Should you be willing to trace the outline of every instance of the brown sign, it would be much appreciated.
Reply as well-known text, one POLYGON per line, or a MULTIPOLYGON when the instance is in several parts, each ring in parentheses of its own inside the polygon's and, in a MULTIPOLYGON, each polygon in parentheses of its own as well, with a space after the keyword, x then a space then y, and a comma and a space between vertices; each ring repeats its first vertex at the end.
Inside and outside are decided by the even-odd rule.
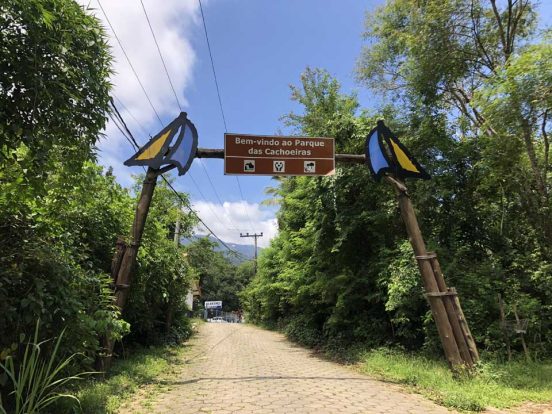
POLYGON ((273 176, 280 175, 285 176, 308 175, 316 176, 323 175, 334 175, 335 169, 334 138, 323 138, 280 136, 264 136, 237 134, 225 134, 225 150, 224 154, 225 166, 225 175, 266 175, 273 176))

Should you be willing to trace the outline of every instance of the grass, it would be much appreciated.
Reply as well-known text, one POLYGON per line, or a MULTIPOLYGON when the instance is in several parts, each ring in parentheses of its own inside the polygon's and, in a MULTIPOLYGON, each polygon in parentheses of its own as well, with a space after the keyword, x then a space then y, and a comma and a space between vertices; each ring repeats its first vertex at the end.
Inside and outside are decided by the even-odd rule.
POLYGON ((160 382, 177 372, 179 364, 182 364, 183 356, 187 351, 187 347, 157 346, 135 350, 127 359, 116 360, 108 376, 104 379, 99 378, 84 381, 72 392, 80 401, 80 407, 71 401, 66 400, 55 406, 55 413, 62 413, 111 414, 115 412, 127 401, 136 395, 140 389, 147 385, 151 386, 143 403, 147 403, 147 398, 151 398, 161 390, 160 382))
POLYGON ((483 411, 486 407, 509 408, 529 401, 536 402, 552 401, 552 363, 533 363, 519 362, 503 363, 487 362, 480 364, 477 375, 472 377, 454 378, 452 374, 444 362, 434 360, 417 355, 408 354, 404 352, 386 349, 377 349, 366 353, 361 357, 360 367, 361 371, 379 379, 403 384, 442 405, 464 411, 483 411))
POLYGON ((91 382, 82 387, 76 395, 81 403, 82 412, 88 414, 94 414, 115 413, 120 406, 137 392, 141 386, 158 382, 161 378, 173 373, 180 359, 183 349, 165 346, 160 346, 139 350, 126 360, 117 361, 110 374, 105 380, 99 380, 91 382))
POLYGON ((111 414, 116 412, 124 403, 133 399, 139 399, 146 412, 154 397, 162 391, 169 387, 162 384, 179 372, 191 348, 185 345, 173 346, 165 345, 134 349, 127 358, 116 360, 106 377, 87 380, 80 383, 77 388, 70 391, 80 400, 80 407, 67 399, 55 406, 55 413, 111 414))

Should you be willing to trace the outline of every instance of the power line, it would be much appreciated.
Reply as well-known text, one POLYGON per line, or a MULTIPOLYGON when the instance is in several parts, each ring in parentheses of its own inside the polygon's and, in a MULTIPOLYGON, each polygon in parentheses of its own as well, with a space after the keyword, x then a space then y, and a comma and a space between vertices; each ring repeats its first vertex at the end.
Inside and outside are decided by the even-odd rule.
MULTIPOLYGON (((97 1, 108 23, 120 46, 136 78, 142 87, 142 89, 151 106, 160 122, 161 122, 160 118, 145 89, 127 54, 114 29, 108 17, 99 0, 97 1)), ((178 104, 180 108, 180 102, 179 102, 175 91, 163 57, 148 17, 143 2, 142 5, 153 37, 158 50, 159 55, 165 68, 165 72, 166 74, 178 104)), ((112 101, 113 108, 124 128, 128 133, 133 141, 137 145, 132 134, 127 126, 118 110, 112 101)), ((193 182, 201 196, 206 200, 199 187, 189 172, 193 182)), ((220 218, 209 205, 209 207, 217 220, 224 226, 225 226, 220 218)), ((212 187, 213 184, 209 176, 208 177, 212 187)), ((221 203, 221 206, 224 210, 224 207, 221 203)), ((120 130, 121 128, 117 125, 120 130)), ((125 137, 130 138, 125 135, 125 137)))
MULTIPOLYGON (((125 136, 126 137, 131 140, 133 145, 138 148, 140 147, 136 140, 134 138, 126 123, 122 117, 118 109, 115 105, 113 99, 110 99, 110 103, 111 107, 113 110, 116 117, 122 125, 124 129, 128 134, 128 138, 127 136, 116 123, 117 126, 125 136)), ((113 117, 110 118, 113 119, 113 117)))
MULTIPOLYGON (((222 201, 217 191, 205 166, 202 160, 200 158, 199 162, 201 165, 207 177, 211 187, 219 203, 222 207, 224 211, 225 212, 227 211, 226 210, 222 201)), ((229 223, 233 226, 235 230, 239 230, 238 229, 236 225, 230 217, 228 214, 227 218, 229 223)))
MULTIPOLYGON (((150 105, 157 117, 161 125, 163 125, 158 113, 154 106, 137 73, 113 26, 102 5, 100 0, 98 1, 100 8, 120 47, 140 86, 150 105)), ((122 123, 123 128, 111 117, 117 127, 129 142, 134 146, 140 148, 114 103, 111 99, 111 104, 118 120, 122 123)), ((146 16, 150 30, 157 48, 159 55, 161 59, 168 79, 180 109, 181 107, 175 90, 160 49, 144 5, 141 0, 142 7, 146 16)), ((195 211, 188 205, 186 205, 196 216, 201 223, 207 228, 210 233, 226 247, 230 251, 238 255, 238 253, 229 248, 203 221, 195 211)), ((163 175, 161 175, 178 197, 184 202, 181 197, 163 175)), ((192 181, 204 199, 206 200, 197 184, 190 174, 192 181)), ((207 172, 206 172, 208 179, 220 202, 218 195, 207 172)), ((225 226, 215 212, 215 216, 222 225, 225 226)), ((219 92, 219 103, 222 111, 222 105, 219 92)), ((203 18, 205 31, 206 29, 205 22, 203 18)), ((227 124, 224 119, 225 129, 227 124)), ((221 206, 224 208, 221 202, 221 206)), ((217 90, 218 92, 218 83, 217 90)))
MULTIPOLYGON (((243 201, 247 204, 247 203, 244 198, 240 182, 237 176, 235 176, 237 183, 241 199, 243 201)), ((245 211, 250 225, 253 230, 254 227, 251 218, 248 211, 247 212, 247 208, 246 207, 245 211)))
MULTIPOLYGON (((184 199, 176 189, 172 185, 162 173, 161 176, 162 178, 168 186, 179 199, 182 203, 198 220, 216 240, 222 244, 229 252, 242 259, 247 259, 244 255, 232 249, 221 239, 214 232, 201 218, 197 212, 191 207, 188 200, 184 199)), ((128 128, 125 122, 113 101, 110 102, 114 110, 115 115, 114 117, 110 111, 110 116, 112 120, 116 119, 123 124, 124 127, 119 126, 117 122, 113 121, 117 127, 128 141, 135 149, 139 149, 140 147, 132 133, 128 128)))
MULTIPOLYGON (((176 101, 181 111, 182 109, 170 75, 164 58, 160 48, 148 15, 147 11, 143 2, 143 0, 140 0, 144 13, 159 55, 165 71, 165 73, 171 88, 176 101)), ((225 216, 228 217, 228 222, 235 228, 237 227, 229 217, 217 191, 209 174, 203 163, 200 162, 204 172, 206 175, 209 183, 218 201, 222 208, 225 212, 225 216)), ((220 100, 220 93, 219 96, 219 104, 222 109, 222 104, 220 100)), ((217 214, 214 215, 221 221, 217 214)), ((199 190, 199 188, 196 184, 197 189, 199 190)), ((192 177, 195 186, 195 180, 194 181, 192 177)), ((202 197, 206 199, 203 195, 202 197)), ((212 209, 210 210, 214 213, 212 209)))
POLYGON ((223 121, 225 131, 228 131, 225 117, 222 102, 220 91, 215 69, 214 61, 209 40, 207 28, 204 14, 201 0, 198 0, 205 34, 209 55, 216 88, 218 99, 223 121))
MULTIPOLYGON (((191 171, 188 171, 187 174, 192 182, 194 186, 200 195, 202 199, 207 200, 207 199, 201 190, 199 186, 191 173, 191 171)), ((207 203, 207 205, 209 209, 213 215, 219 222, 221 225, 226 226, 223 222, 219 216, 212 207, 211 204, 207 203)))
POLYGON ((132 140, 129 138, 124 130, 119 124, 117 119, 114 115, 110 113, 109 116, 111 120, 117 128, 125 138, 131 145, 133 144, 132 140))
POLYGON ((112 25, 110 20, 107 15, 102 5, 100 0, 97 0, 101 10, 106 19, 106 20, 116 39, 129 65, 141 88, 149 103, 161 125, 163 125, 160 117, 153 104, 138 75, 119 38, 112 25))
POLYGON ((232 249, 213 232, 207 225, 199 216, 198 214, 180 194, 164 176, 162 173, 161 176, 165 182, 169 187, 177 196, 183 204, 185 206, 189 209, 191 213, 193 213, 202 224, 221 244, 230 252, 234 254, 238 257, 245 258, 244 255, 232 249))
MULTIPOLYGON (((213 55, 209 39, 207 27, 204 13, 201 0, 197 0, 199 4, 202 20, 206 41, 207 46, 211 64, 212 71, 216 88, 218 99, 220 109, 225 131, 227 134, 228 130, 225 115, 222 102, 220 90, 216 73, 213 55)), ((235 176, 242 202, 246 202, 244 198, 239 178, 235 176)), ((246 213, 249 223, 253 229, 253 224, 249 213, 246 208, 246 213)))
POLYGON ((173 93, 176 101, 181 112, 182 112, 182 107, 179 100, 173 84, 170 76, 164 59, 162 54, 153 29, 148 15, 146 9, 142 0, 140 0, 145 16, 156 46, 164 68, 166 75, 173 93))
POLYGON ((119 98, 114 94, 112 94, 113 98, 118 101, 123 110, 126 111, 135 122, 145 134, 147 136, 151 137, 151 133, 143 126, 133 114, 130 110, 130 109, 126 107, 120 98, 119 98))

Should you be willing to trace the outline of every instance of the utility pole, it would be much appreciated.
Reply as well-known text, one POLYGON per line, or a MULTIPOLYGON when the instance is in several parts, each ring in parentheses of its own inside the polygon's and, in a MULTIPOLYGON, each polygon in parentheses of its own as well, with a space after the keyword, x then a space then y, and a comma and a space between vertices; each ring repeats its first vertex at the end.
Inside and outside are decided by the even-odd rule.
POLYGON ((179 217, 176 222, 175 228, 174 239, 174 243, 177 245, 175 246, 180 246, 180 236, 181 224, 180 217, 179 217))
MULTIPOLYGON (((166 333, 169 333, 173 322, 175 309, 172 299, 172 297, 169 293, 166 317, 165 325, 166 333)), ((181 222, 180 217, 178 217, 175 225, 174 240, 175 245, 178 247, 180 246, 180 240, 181 222)), ((179 210, 182 208, 180 206, 179 210)))
POLYGON ((255 274, 256 276, 257 272, 257 238, 262 237, 263 237, 263 233, 262 232, 259 234, 255 233, 253 234, 249 234, 248 231, 245 235, 241 233, 240 232, 240 237, 244 238, 245 237, 253 237, 254 239, 255 250, 254 254, 255 274))

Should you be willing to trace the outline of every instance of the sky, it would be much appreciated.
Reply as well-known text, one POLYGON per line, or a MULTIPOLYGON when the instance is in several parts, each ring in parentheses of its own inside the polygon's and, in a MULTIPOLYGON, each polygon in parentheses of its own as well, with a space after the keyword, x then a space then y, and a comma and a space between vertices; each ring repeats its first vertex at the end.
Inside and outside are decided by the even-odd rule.
MULTIPOLYGON (((290 98, 289 84, 298 84, 301 74, 307 66, 323 68, 340 81, 344 92, 357 91, 362 108, 373 108, 379 100, 355 81, 355 66, 364 42, 362 37, 365 14, 381 5, 384 0, 272 0, 203 0, 203 6, 228 132, 267 135, 279 133, 289 134, 280 118, 291 111, 301 110, 290 98)), ((179 114, 180 110, 166 76, 143 10, 139 0, 100 0, 105 16, 97 0, 78 0, 105 23, 114 58, 113 92, 115 102, 140 145, 144 144, 179 114), (150 105, 107 21, 106 14, 151 101, 150 105)), ((222 148, 225 129, 218 100, 198 0, 142 0, 149 18, 181 106, 198 130, 200 148, 222 148)), ((276 208, 260 205, 267 197, 263 189, 276 184, 269 177, 239 177, 243 200, 235 176, 224 176, 222 160, 196 160, 186 175, 175 178, 174 187, 189 194, 194 208, 211 229, 224 241, 245 244, 239 232, 264 232, 258 243, 263 248, 277 233, 276 208)), ((109 124, 99 145, 99 160, 102 165, 112 167, 119 182, 126 186, 132 185, 132 175, 143 172, 140 167, 127 167, 122 164, 135 152, 113 124, 109 124)), ((541 8, 547 22, 552 18, 552 0, 543 0, 541 8)))
MULTIPOLYGON (((324 68, 341 81, 344 91, 357 90, 365 106, 369 106, 370 94, 355 83, 354 68, 361 49, 364 14, 378 4, 379 0, 313 1, 203 0, 203 6, 228 132, 258 134, 293 133, 285 128, 280 118, 287 113, 301 109, 290 100, 290 84, 298 84, 301 74, 307 66, 324 68)), ((79 0, 104 22, 114 57, 113 93, 115 101, 133 134, 141 145, 179 114, 180 110, 170 87, 140 2, 135 0, 79 0), (161 120, 160 122, 140 86, 100 7, 100 3, 161 120)), ((198 129, 199 146, 205 148, 222 148, 225 129, 218 100, 198 0, 142 0, 147 12, 182 108, 198 129)), ((240 238, 240 233, 263 232, 258 244, 264 248, 277 233, 276 208, 262 206, 261 202, 268 197, 264 192, 265 188, 276 184, 268 177, 239 177, 243 200, 235 176, 224 176, 222 160, 204 160, 196 159, 186 176, 175 176, 174 186, 180 191, 189 193, 194 208, 213 231, 224 241, 244 244, 251 240, 240 238)), ((134 153, 130 145, 111 123, 98 146, 100 164, 112 167, 121 185, 131 186, 132 175, 143 172, 140 167, 126 167, 122 163, 134 153)))

